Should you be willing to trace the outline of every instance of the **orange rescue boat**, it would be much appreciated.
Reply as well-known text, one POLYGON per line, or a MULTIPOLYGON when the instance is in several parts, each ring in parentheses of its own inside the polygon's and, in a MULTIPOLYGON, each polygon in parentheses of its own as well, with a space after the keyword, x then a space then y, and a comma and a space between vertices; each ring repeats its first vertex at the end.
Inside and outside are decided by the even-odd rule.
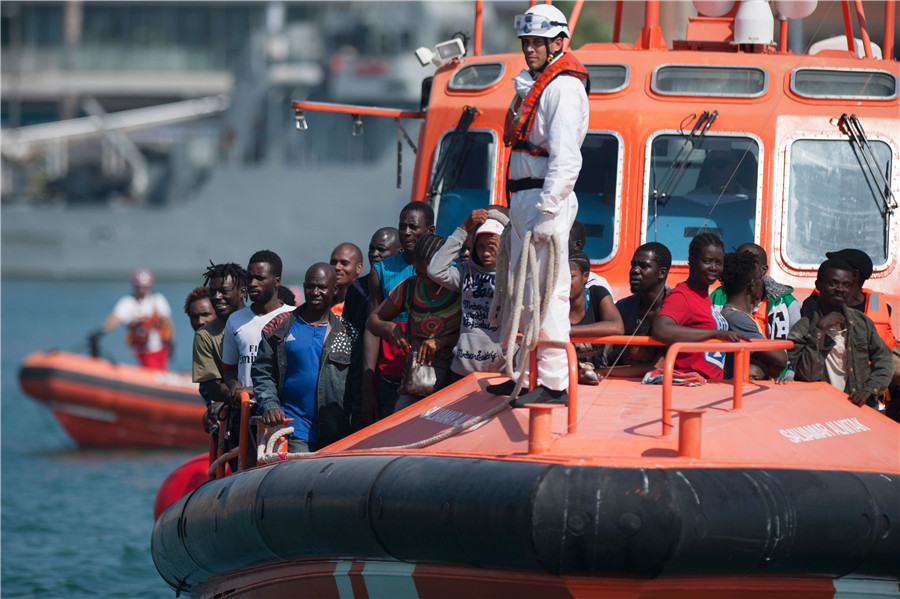
POLYGON ((61 425, 79 447, 202 447, 208 444, 209 436, 202 430, 201 419, 205 409, 197 387, 192 381, 189 373, 157 371, 127 364, 115 364, 107 360, 63 351, 31 353, 24 361, 19 374, 20 384, 26 393, 49 407, 61 425))

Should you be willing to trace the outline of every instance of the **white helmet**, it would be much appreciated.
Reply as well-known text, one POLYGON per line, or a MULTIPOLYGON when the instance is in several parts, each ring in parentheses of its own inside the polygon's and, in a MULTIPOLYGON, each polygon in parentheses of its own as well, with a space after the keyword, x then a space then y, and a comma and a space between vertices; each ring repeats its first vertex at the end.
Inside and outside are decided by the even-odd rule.
POLYGON ((566 38, 570 37, 566 18, 560 10, 550 4, 538 4, 530 8, 526 12, 515 17, 515 27, 518 37, 532 36, 552 39, 561 34, 566 38))

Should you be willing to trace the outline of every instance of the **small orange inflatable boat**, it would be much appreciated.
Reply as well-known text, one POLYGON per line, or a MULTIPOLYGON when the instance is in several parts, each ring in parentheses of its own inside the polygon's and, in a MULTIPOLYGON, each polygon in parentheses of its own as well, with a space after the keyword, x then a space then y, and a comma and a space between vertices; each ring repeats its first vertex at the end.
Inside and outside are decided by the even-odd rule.
POLYGON ((26 357, 20 371, 20 384, 26 393, 49 407, 63 427, 79 447, 201 447, 207 444, 209 438, 200 424, 204 409, 203 402, 189 373, 156 371, 128 364, 114 364, 107 360, 61 351, 33 353, 26 357))

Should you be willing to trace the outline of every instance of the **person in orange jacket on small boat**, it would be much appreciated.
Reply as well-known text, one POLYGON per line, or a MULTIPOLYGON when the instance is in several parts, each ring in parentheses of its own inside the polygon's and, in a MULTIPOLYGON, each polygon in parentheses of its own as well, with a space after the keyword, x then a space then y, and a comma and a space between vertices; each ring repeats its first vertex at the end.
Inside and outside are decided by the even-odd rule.
POLYGON ((162 294, 150 292, 155 278, 148 269, 139 269, 134 272, 132 277, 134 288, 133 294, 122 297, 116 304, 112 312, 103 322, 103 332, 106 333, 123 324, 127 325, 126 341, 134 349, 137 360, 144 367, 159 370, 169 370, 169 358, 174 340, 174 327, 171 316, 171 309, 167 300, 162 294))

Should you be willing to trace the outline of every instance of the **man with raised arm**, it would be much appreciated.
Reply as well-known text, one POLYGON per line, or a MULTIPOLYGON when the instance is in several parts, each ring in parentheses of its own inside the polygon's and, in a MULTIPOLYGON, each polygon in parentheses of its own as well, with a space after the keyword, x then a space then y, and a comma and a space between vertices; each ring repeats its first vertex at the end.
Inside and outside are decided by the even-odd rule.
MULTIPOLYGON (((587 78, 587 70, 572 54, 564 51, 566 39, 570 37, 566 17, 556 8, 547 4, 538 4, 516 18, 515 25, 527 67, 514 80, 516 96, 510 108, 504 133, 504 142, 512 149, 507 186, 511 227, 510 244, 511 272, 515 272, 526 234, 532 232, 538 267, 538 281, 526 281, 526 298, 546 277, 551 260, 556 262, 557 275, 552 287, 548 310, 540 329, 540 337, 556 341, 568 341, 570 276, 568 265, 568 235, 579 209, 574 189, 582 163, 580 148, 587 132, 589 117, 587 94, 583 83, 587 78), (551 255, 550 239, 555 233, 558 239, 556 255, 551 255)), ((516 407, 529 403, 567 403, 568 371, 566 352, 561 349, 542 348, 537 351, 538 387, 515 400, 516 407)), ((508 383, 487 388, 490 392, 501 393, 510 391, 508 383)), ((523 314, 519 327, 523 331, 530 322, 531 314, 523 314)))

